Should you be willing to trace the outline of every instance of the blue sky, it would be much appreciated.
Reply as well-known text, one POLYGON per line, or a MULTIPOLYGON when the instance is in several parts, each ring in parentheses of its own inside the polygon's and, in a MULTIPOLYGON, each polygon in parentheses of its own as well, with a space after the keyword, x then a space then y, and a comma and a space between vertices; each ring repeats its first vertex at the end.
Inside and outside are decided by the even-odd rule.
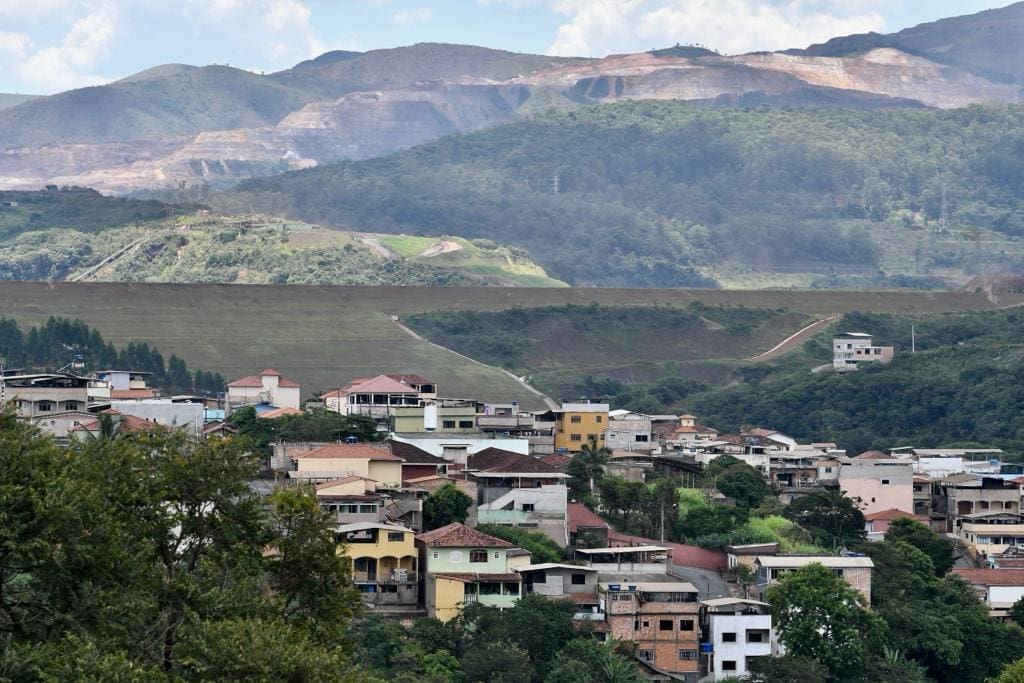
POLYGON ((699 43, 726 53, 805 46, 834 36, 871 30, 889 32, 946 16, 971 13, 1006 3, 990 0, 459 0, 434 1, 424 0, 0 0, 0 92, 46 93, 107 82, 158 64, 177 62, 194 64, 225 63, 257 71, 275 71, 331 49, 367 50, 428 41, 468 43, 525 52, 591 56, 643 50, 679 43, 699 43))

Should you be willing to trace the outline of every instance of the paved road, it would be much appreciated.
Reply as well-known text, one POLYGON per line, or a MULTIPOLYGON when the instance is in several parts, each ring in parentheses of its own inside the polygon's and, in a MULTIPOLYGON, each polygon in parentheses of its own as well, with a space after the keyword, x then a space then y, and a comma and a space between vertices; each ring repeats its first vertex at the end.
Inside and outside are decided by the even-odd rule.
POLYGON ((731 596, 726 582, 716 571, 673 565, 672 573, 691 583, 698 589, 701 599, 731 596))

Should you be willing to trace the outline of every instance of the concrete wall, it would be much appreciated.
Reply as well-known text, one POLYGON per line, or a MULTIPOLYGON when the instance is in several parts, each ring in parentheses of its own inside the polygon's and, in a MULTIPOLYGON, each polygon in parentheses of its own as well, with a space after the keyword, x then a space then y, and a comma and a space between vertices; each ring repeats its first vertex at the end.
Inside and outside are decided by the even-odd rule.
POLYGON ((513 489, 489 503, 477 506, 478 523, 510 525, 543 532, 562 547, 568 546, 567 489, 565 485, 545 485, 538 488, 519 488, 513 489), (523 510, 524 506, 528 507, 532 506, 533 510, 523 510))
POLYGON ((859 506, 865 515, 894 508, 909 512, 913 512, 913 470, 910 464, 871 464, 863 463, 842 464, 839 475, 839 488, 850 499, 860 499, 859 506))
POLYGON ((532 592, 551 597, 565 596, 576 593, 583 594, 592 594, 597 592, 597 572, 591 571, 578 571, 562 568, 552 568, 544 571, 545 581, 541 582, 536 580, 537 572, 523 573, 524 580, 532 579, 532 592), (572 575, 584 576, 584 584, 572 584, 572 575))
POLYGON ((479 548, 487 552, 487 562, 470 562, 470 552, 477 548, 442 548, 426 547, 426 561, 424 569, 429 572, 438 573, 463 573, 472 572, 484 574, 491 573, 506 573, 508 569, 505 548, 479 548))
POLYGON ((145 401, 111 401, 111 407, 119 412, 172 428, 182 428, 197 436, 201 435, 204 418, 204 405, 199 403, 173 403, 169 400, 145 401))
POLYGON ((707 615, 709 633, 705 634, 714 647, 709 673, 716 678, 731 676, 743 676, 748 672, 747 657, 771 656, 771 637, 772 619, 770 614, 759 615, 725 614, 712 613, 707 615), (748 642, 752 633, 760 634, 761 642, 748 642), (724 639, 726 633, 735 634, 735 641, 727 643, 724 639), (725 662, 733 662, 736 668, 724 669, 725 662))

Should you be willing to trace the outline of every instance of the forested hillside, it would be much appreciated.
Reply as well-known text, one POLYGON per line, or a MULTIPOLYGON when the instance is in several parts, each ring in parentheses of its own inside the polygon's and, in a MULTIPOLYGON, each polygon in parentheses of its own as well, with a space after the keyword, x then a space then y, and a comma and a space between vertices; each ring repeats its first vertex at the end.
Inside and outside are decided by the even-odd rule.
POLYGON ((955 111, 916 110, 860 111, 813 109, 708 109, 676 102, 631 102, 555 114, 426 145, 382 159, 336 164, 243 183, 214 201, 227 210, 250 208, 336 226, 356 225, 379 232, 417 232, 487 238, 524 247, 554 276, 578 285, 715 286, 715 277, 741 267, 771 271, 875 273, 913 275, 1016 271, 1024 262, 1018 254, 988 245, 997 238, 1012 242, 1024 236, 1024 106, 977 106, 955 111), (939 228, 944 228, 945 247, 935 247, 939 228))

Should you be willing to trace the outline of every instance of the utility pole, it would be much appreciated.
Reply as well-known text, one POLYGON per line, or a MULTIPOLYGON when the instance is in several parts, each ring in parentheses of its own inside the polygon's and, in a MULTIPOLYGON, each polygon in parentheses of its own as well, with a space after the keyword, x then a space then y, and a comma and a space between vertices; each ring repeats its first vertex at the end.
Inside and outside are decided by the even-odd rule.
POLYGON ((915 327, 912 323, 911 329, 912 341, 912 354, 917 352, 916 351, 916 342, 915 327))
POLYGON ((557 173, 553 175, 552 182, 552 194, 557 195, 560 193, 560 179, 557 173))

